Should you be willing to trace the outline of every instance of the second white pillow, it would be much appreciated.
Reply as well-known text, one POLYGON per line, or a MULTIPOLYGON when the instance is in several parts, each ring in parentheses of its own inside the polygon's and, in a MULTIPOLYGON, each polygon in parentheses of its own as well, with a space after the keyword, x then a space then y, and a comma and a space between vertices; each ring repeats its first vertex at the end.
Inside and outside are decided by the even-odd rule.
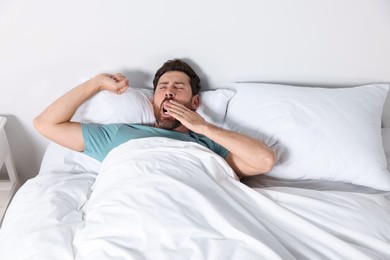
POLYGON ((229 104, 225 127, 232 130, 248 134, 264 141, 275 148, 278 156, 278 163, 268 175, 288 179, 311 179, 346 182, 383 190, 390 190, 390 175, 388 171, 381 138, 381 116, 385 99, 388 91, 388 84, 369 85, 350 88, 321 88, 299 87, 283 85, 254 83, 236 83, 229 86, 236 90, 236 94, 229 104))

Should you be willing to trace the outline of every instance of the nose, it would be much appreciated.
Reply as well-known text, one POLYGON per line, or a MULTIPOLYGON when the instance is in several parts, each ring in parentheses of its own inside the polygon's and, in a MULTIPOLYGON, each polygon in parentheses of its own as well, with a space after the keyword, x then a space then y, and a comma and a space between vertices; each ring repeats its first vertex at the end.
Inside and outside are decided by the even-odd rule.
POLYGON ((169 92, 165 94, 166 98, 171 99, 174 97, 174 94, 170 92, 169 92))

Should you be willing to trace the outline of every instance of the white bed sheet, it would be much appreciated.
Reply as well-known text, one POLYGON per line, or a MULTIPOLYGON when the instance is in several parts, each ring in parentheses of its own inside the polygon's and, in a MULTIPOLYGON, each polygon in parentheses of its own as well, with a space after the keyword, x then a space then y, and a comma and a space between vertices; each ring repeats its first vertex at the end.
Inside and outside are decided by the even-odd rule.
MULTIPOLYGON (((0 230, 0 259, 124 259, 154 259, 260 259, 359 259, 390 259, 390 193, 347 184, 310 181, 291 182, 263 176, 244 180, 244 184, 237 181, 223 161, 196 146, 189 146, 191 157, 186 152, 181 153, 184 168, 170 174, 139 175, 134 179, 124 168, 139 168, 141 172, 150 172, 157 165, 143 164, 136 160, 120 163, 120 156, 130 152, 124 146, 114 150, 104 166, 107 170, 95 181, 97 173, 65 172, 63 158, 67 151, 52 144, 46 153, 40 174, 26 183, 17 193, 8 210, 0 230), (194 176, 194 165, 202 165, 200 173, 194 176), (199 164, 193 163, 196 158, 202 158, 199 164)), ((390 130, 383 129, 383 138, 386 155, 390 158, 390 130)), ((171 142, 163 143, 165 148, 173 146, 171 142)), ((164 153, 157 152, 159 161, 164 153)), ((146 150, 151 147, 139 147, 146 150)))

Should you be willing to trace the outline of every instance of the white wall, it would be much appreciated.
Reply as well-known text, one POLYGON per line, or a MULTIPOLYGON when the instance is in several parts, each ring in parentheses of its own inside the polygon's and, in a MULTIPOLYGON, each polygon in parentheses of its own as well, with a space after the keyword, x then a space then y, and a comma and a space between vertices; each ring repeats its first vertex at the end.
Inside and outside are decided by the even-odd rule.
MULTIPOLYGON (((316 1, 292 0, 213 0, 186 1, 182 0, 155 0, 135 1, 129 0, 103 1, 89 0, 79 1, 21 0, 17 1, 3 0, 0 5, 0 114, 7 115, 9 120, 6 127, 20 176, 23 181, 34 176, 38 171, 41 158, 47 141, 36 133, 30 121, 53 100, 76 84, 80 78, 92 76, 100 72, 111 72, 122 71, 128 75, 134 86, 150 86, 152 75, 165 59, 177 57, 186 58, 199 70, 207 88, 213 88, 224 82, 232 80, 250 80, 328 85, 351 85, 375 82, 390 82, 390 0, 320 0, 316 1)), ((385 126, 390 126, 390 107, 387 103, 385 126)))

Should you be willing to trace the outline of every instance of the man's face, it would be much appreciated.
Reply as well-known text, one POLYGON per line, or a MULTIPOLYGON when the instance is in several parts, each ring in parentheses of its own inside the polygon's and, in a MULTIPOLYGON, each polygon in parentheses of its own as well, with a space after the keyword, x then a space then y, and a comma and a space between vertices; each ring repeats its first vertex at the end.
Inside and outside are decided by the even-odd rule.
POLYGON ((166 113, 166 108, 165 110, 164 105, 168 100, 172 99, 184 105, 191 110, 196 110, 197 104, 192 96, 192 91, 189 76, 182 72, 176 71, 170 71, 163 74, 160 78, 157 84, 154 95, 153 102, 154 113, 156 120, 156 124, 160 127, 167 129, 175 129, 181 126, 180 122, 166 113))

